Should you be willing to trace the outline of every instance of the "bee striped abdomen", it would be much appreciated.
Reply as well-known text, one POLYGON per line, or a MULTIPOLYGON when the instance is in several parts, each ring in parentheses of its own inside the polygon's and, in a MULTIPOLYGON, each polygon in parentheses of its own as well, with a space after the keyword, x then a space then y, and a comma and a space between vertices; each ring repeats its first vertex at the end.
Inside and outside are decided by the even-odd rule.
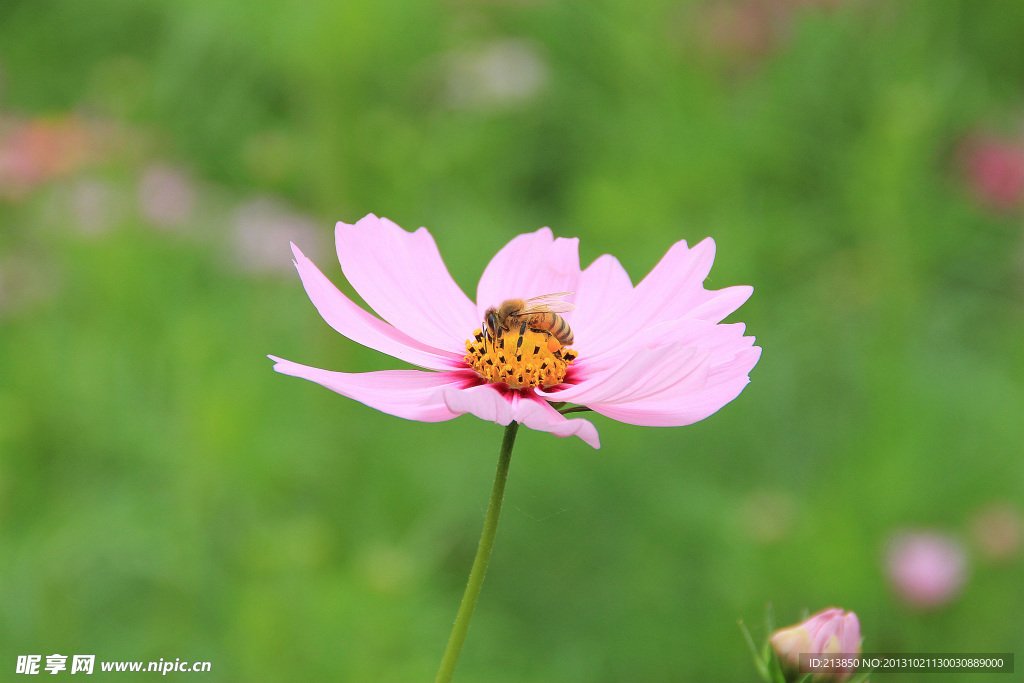
POLYGON ((557 314, 550 314, 557 318, 558 327, 556 331, 553 332, 554 336, 566 346, 572 345, 574 340, 574 336, 570 327, 564 318, 557 314))
POLYGON ((559 314, 552 312, 544 312, 535 314, 531 323, 531 328, 540 331, 547 331, 560 342, 564 347, 572 344, 574 340, 572 330, 564 318, 559 314))

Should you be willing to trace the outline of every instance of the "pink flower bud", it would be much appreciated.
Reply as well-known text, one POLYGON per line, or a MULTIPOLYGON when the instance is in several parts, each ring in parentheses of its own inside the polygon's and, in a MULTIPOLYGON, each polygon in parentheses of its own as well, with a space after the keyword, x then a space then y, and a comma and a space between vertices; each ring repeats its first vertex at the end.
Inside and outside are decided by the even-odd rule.
MULTIPOLYGON (((769 641, 784 670, 792 672, 798 671, 800 654, 819 655, 860 654, 861 641, 859 620, 853 612, 846 612, 838 608, 830 608, 815 614, 796 625, 781 629, 772 634, 769 641)), ((855 672, 851 669, 836 669, 830 672, 817 674, 814 680, 839 682, 848 680, 855 672)))

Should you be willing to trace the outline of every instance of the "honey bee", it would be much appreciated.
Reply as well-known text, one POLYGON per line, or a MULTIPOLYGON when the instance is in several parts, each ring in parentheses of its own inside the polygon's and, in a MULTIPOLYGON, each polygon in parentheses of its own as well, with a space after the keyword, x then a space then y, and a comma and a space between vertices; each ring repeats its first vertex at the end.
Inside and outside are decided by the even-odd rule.
POLYGON ((529 299, 508 299, 496 307, 491 307, 485 312, 484 323, 484 337, 493 340, 500 339, 502 331, 510 331, 519 326, 519 345, 527 329, 550 334, 549 349, 554 353, 560 346, 570 346, 574 340, 573 332, 567 322, 558 314, 574 310, 574 305, 558 300, 574 292, 563 292, 537 296, 529 299))

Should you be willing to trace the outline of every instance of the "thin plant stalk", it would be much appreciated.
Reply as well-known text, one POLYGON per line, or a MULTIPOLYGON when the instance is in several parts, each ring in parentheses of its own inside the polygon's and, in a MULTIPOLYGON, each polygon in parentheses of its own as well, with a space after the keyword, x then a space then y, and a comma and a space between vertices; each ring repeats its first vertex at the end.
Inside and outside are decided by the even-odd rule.
POLYGON ((501 448, 496 474, 479 544, 462 601, 436 679, 436 683, 448 683, 452 679, 482 587, 494 542, 504 495, 512 451, 519 425, 514 419, 506 428, 501 448))

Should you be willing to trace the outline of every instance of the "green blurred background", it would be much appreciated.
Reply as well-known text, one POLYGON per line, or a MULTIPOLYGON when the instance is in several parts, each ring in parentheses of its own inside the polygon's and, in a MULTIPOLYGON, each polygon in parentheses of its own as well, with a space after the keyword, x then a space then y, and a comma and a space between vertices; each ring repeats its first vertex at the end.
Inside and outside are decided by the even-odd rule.
POLYGON ((489 256, 513 236, 549 224, 557 235, 579 237, 583 263, 612 252, 638 282, 674 241, 715 237, 719 253, 707 287, 753 284, 756 294, 730 319, 745 322, 765 351, 744 394, 717 415, 688 428, 638 428, 594 416, 604 447, 520 431, 492 566, 456 677, 460 681, 750 681, 756 678, 737 620, 763 640, 769 602, 781 626, 831 604, 858 612, 869 652, 1024 652, 1024 564, 1020 549, 1024 470, 1024 4, 1014 1, 754 0, 353 2, 4 0, 0 5, 0 670, 12 675, 17 654, 95 654, 98 660, 207 660, 206 681, 423 681, 435 675, 479 535, 503 429, 468 416, 436 425, 403 421, 272 370, 267 352, 326 369, 356 371, 403 366, 338 336, 317 316, 289 262, 293 239, 347 292, 331 246, 333 225, 374 211, 410 229, 428 226, 458 283, 470 294, 489 256), (930 529, 961 545, 966 583, 926 609, 904 600, 886 579, 886 544, 905 529, 930 529))

